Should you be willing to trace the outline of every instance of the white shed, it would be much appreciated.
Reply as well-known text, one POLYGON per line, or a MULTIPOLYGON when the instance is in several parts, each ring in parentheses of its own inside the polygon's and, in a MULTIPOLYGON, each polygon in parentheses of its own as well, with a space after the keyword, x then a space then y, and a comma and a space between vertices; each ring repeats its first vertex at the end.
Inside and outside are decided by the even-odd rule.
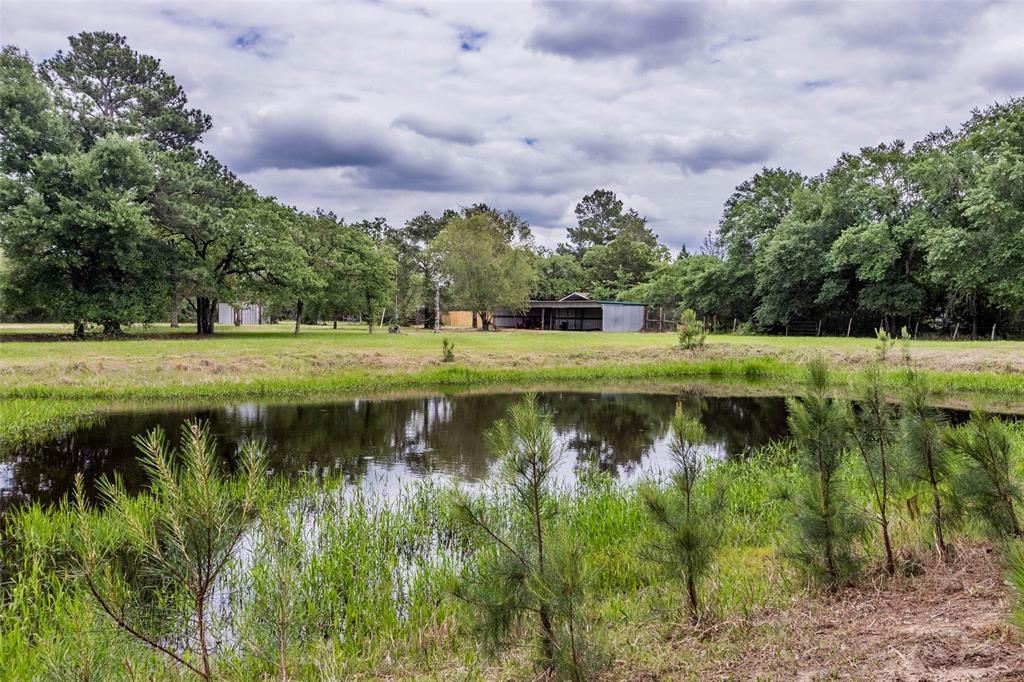
POLYGON ((248 303, 236 305, 232 305, 227 303, 218 303, 218 323, 222 325, 254 325, 263 324, 263 308, 262 304, 256 303, 248 303))

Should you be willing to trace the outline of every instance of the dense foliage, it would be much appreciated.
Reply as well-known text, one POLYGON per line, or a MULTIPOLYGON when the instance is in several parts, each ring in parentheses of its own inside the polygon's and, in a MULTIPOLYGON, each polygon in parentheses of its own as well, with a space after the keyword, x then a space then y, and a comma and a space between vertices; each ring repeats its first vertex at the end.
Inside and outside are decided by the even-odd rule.
POLYGON ((324 210, 306 213, 259 194, 199 146, 213 121, 188 103, 186 93, 155 57, 137 53, 117 33, 89 32, 70 37, 69 48, 38 64, 12 46, 0 53, 0 291, 5 317, 72 321, 78 334, 94 323, 113 334, 130 324, 189 316, 199 333, 213 333, 218 302, 267 304, 268 316, 314 322, 347 317, 434 326, 437 310, 472 309, 486 326, 496 308, 522 309, 529 299, 556 299, 582 291, 595 299, 640 301, 665 310, 669 319, 687 307, 712 326, 735 330, 867 333, 879 328, 972 335, 1019 334, 1024 323, 1024 233, 1019 228, 1024 212, 1024 100, 1015 99, 975 111, 959 130, 942 130, 911 146, 898 140, 842 154, 831 168, 812 178, 781 168, 765 168, 740 184, 725 203, 721 221, 695 254, 683 248, 674 259, 642 215, 605 188, 581 198, 565 242, 552 251, 535 245, 530 227, 519 215, 480 203, 414 217, 398 228, 379 218, 348 223, 324 210))

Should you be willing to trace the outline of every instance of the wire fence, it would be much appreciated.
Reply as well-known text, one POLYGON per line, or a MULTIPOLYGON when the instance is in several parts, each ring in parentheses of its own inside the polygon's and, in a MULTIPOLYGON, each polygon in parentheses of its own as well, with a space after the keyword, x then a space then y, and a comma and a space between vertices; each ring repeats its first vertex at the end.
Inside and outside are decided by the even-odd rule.
MULTIPOLYGON (((885 328, 890 335, 897 336, 905 325, 912 338, 939 340, 1024 340, 1024 324, 986 321, 975 324, 965 320, 915 320, 887 324, 877 319, 870 319, 860 316, 840 318, 836 317, 793 320, 786 324, 757 330, 752 322, 731 318, 722 320, 716 316, 707 316, 702 319, 706 332, 714 333, 760 334, 805 337, 826 337, 875 338, 878 328, 885 328)), ((644 332, 675 332, 678 321, 678 310, 648 306, 644 332)))

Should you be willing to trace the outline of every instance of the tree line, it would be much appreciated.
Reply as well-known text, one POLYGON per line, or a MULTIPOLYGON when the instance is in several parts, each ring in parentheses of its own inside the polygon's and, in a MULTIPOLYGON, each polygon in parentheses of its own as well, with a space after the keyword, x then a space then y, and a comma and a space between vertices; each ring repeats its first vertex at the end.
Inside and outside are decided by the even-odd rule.
POLYGON ((831 329, 885 329, 891 334, 903 326, 915 331, 921 323, 936 331, 969 330, 973 337, 1000 326, 1021 325, 1024 299, 1024 198, 1020 181, 1024 167, 1024 100, 1015 99, 974 112, 961 129, 933 133, 912 146, 898 140, 842 155, 828 171, 812 178, 782 168, 763 169, 738 187, 726 203, 717 231, 709 235, 701 253, 662 264, 648 280, 625 295, 658 305, 684 305, 720 323, 736 320, 757 329, 780 331, 799 320, 831 321, 831 329))
POLYGON ((566 241, 552 250, 536 245, 529 223, 513 211, 477 204, 417 216, 396 227, 379 217, 349 222, 327 210, 302 211, 256 191, 200 146, 213 120, 188 104, 187 94, 156 58, 136 52, 116 33, 92 32, 70 37, 69 48, 38 64, 13 45, 0 53, 0 310, 6 319, 71 321, 80 336, 90 324, 114 334, 132 324, 189 318, 201 334, 213 333, 218 302, 264 302, 269 316, 311 322, 357 315, 367 321, 434 324, 439 309, 473 309, 486 329, 496 308, 524 309, 530 299, 551 300, 582 290, 597 299, 639 301, 671 311, 689 308, 712 326, 776 333, 810 319, 833 330, 968 328, 972 336, 1024 323, 1024 238, 1020 178, 1024 168, 1024 99, 976 110, 960 129, 935 132, 913 146, 897 141, 842 155, 830 169, 814 178, 780 168, 765 168, 738 186, 726 202, 720 222, 695 254, 683 248, 674 258, 643 217, 607 189, 597 189, 578 202, 566 241))

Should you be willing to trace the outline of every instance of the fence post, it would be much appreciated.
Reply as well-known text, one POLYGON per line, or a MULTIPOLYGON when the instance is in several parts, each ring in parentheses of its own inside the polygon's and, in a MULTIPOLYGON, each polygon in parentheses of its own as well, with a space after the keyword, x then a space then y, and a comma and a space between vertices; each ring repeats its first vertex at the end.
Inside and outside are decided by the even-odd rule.
POLYGON ((955 327, 952 339, 954 342, 957 338, 960 323, 958 322, 955 327))

